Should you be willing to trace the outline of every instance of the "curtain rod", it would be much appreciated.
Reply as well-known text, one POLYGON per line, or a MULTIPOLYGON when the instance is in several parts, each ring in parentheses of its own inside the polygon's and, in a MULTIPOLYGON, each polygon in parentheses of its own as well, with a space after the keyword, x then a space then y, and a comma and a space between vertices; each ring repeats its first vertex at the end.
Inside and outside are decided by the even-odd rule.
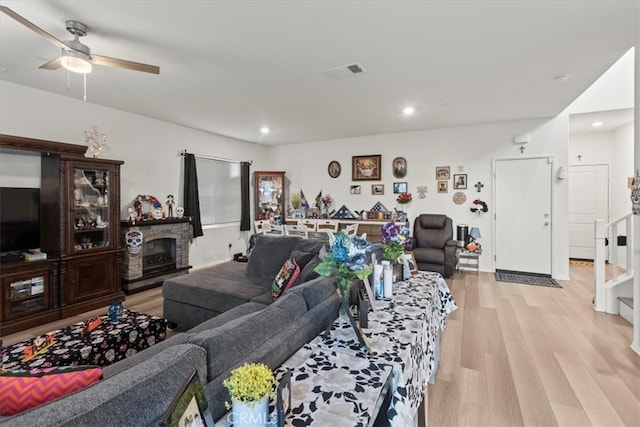
MULTIPOLYGON (((197 158, 212 160, 221 161, 232 163, 243 163, 243 161, 239 161, 230 159, 211 156, 199 154, 195 154, 193 155, 197 158)), ((187 150, 184 150, 179 153, 179 155, 183 156, 187 154, 187 150)), ((246 161, 246 163, 252 164, 254 162, 250 161, 246 161)))

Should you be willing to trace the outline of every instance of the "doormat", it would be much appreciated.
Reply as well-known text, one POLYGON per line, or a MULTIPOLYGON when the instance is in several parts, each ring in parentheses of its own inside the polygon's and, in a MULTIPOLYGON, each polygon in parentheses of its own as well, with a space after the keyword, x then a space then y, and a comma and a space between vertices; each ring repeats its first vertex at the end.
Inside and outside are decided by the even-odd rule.
POLYGON ((496 281, 507 282, 521 284, 534 285, 541 286, 562 288, 562 286, 553 279, 547 275, 504 270, 497 270, 495 273, 495 277, 496 281))
POLYGON ((568 263, 572 266, 593 267, 595 265, 594 264, 592 260, 577 259, 570 259, 568 263))

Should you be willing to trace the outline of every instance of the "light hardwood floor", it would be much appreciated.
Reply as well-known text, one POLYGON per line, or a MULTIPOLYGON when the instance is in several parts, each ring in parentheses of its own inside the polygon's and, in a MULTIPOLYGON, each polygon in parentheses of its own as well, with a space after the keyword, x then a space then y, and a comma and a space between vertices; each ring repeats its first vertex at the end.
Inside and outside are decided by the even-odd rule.
MULTIPOLYGON (((492 273, 458 273, 447 281, 459 308, 449 316, 441 341, 440 365, 435 384, 429 387, 429 426, 449 426, 640 426, 640 357, 630 349, 632 327, 618 316, 594 312, 591 307, 593 268, 571 266, 571 281, 561 281, 563 289, 496 282, 492 273)), ((160 287, 127 297, 124 306, 134 310, 162 316, 162 299, 160 287)), ((82 320, 106 310, 102 309, 3 337, 6 345, 82 320)))

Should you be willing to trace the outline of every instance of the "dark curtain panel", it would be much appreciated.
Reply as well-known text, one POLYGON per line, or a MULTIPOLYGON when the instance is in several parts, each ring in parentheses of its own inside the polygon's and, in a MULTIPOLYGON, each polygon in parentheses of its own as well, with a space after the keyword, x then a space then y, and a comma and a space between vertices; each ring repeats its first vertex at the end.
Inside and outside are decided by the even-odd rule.
POLYGON ((198 237, 203 235, 199 202, 198 186, 196 164, 196 160, 194 155, 189 153, 184 153, 184 204, 185 216, 191 217, 191 223, 193 227, 193 237, 198 237))
POLYGON ((240 231, 246 231, 251 230, 250 207, 250 162, 241 162, 241 218, 240 231))

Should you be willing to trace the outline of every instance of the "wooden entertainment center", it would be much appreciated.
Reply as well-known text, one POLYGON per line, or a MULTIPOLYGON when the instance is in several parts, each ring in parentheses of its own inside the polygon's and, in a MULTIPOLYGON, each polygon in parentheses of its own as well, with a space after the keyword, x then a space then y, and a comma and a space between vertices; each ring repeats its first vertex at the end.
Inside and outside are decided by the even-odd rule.
POLYGON ((125 300, 120 287, 120 264, 123 250, 120 235, 120 166, 125 162, 85 157, 87 146, 27 138, 0 134, 0 149, 40 152, 41 158, 40 207, 40 250, 47 254, 47 259, 35 261, 15 260, 2 263, 0 270, 0 336, 108 305, 115 299, 125 300))

